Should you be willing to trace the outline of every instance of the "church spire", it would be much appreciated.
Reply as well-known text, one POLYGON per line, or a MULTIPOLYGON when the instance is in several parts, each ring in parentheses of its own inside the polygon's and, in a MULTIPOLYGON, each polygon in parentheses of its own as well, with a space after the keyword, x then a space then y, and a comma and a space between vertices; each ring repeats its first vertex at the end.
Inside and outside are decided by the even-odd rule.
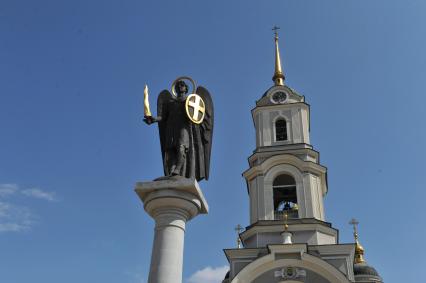
POLYGON ((360 243, 359 242, 358 238, 357 225, 360 223, 355 219, 354 218, 348 223, 352 225, 353 225, 354 232, 353 233, 355 241, 355 262, 356 264, 363 263, 365 262, 364 255, 364 249, 360 243))
POLYGON ((284 84, 285 77, 282 71, 280 55, 278 43, 278 32, 279 27, 275 26, 274 27, 272 30, 273 30, 275 34, 275 70, 274 75, 272 79, 274 82, 276 86, 283 86, 284 84))

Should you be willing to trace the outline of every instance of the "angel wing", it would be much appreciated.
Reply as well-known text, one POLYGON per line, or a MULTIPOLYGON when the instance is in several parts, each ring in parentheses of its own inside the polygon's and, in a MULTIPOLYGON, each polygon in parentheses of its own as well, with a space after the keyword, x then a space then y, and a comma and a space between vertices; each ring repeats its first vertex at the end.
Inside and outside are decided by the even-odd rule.
POLYGON ((212 144, 212 139, 214 123, 214 111, 213 102, 211 96, 206 88, 198 86, 196 92, 203 100, 205 104, 205 114, 203 122, 199 125, 201 134, 201 141, 203 145, 204 164, 205 172, 205 178, 207 181, 209 177, 210 161, 211 152, 212 144))
POLYGON ((167 164, 166 157, 167 159, 166 152, 166 132, 167 126, 166 128, 166 123, 169 113, 168 107, 169 103, 175 99, 173 95, 167 90, 162 90, 158 96, 157 101, 157 118, 159 118, 158 126, 159 132, 161 149, 162 155, 164 174, 167 176, 169 172, 166 165, 167 164))

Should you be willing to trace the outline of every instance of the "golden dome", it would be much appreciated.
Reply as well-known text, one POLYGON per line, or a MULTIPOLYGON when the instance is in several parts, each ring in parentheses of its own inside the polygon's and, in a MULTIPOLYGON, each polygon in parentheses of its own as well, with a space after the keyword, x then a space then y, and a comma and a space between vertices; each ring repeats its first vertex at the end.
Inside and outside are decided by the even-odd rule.
POLYGON ((364 249, 360 243, 359 243, 358 239, 358 235, 356 233, 355 236, 356 241, 355 246, 355 263, 361 263, 365 262, 364 257, 364 249))

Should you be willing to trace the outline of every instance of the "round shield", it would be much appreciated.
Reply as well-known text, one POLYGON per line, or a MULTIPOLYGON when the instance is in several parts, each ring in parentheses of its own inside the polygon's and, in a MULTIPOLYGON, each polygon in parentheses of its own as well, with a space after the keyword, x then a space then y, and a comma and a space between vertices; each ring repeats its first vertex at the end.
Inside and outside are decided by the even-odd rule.
POLYGON ((202 123, 205 115, 205 104, 203 100, 199 95, 195 94, 190 94, 186 99, 185 107, 188 118, 194 123, 198 124, 202 123))

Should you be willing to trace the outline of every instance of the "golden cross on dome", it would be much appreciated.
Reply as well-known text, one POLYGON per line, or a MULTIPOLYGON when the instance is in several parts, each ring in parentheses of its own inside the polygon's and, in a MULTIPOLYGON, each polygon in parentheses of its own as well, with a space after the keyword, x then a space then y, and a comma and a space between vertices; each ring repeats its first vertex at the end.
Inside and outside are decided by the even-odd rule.
POLYGON ((352 218, 349 224, 354 226, 353 227, 354 232, 353 232, 355 240, 355 255, 354 262, 358 264, 358 263, 362 263, 365 262, 364 257, 364 249, 360 243, 359 244, 357 227, 359 223, 355 218, 352 218))
POLYGON ((357 227, 359 223, 360 222, 356 219, 354 218, 353 217, 349 223, 350 225, 354 225, 353 226, 354 235, 355 239, 358 239, 357 227))

